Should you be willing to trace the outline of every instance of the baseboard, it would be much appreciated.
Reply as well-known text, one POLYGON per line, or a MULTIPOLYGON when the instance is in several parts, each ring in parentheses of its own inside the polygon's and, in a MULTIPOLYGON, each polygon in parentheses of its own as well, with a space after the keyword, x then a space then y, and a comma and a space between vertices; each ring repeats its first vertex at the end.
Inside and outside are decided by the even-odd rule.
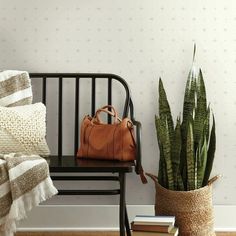
MULTIPOLYGON (((48 206, 43 205, 36 208, 31 212, 26 220, 22 221, 18 227, 18 231, 88 231, 118 231, 118 213, 119 211, 118 206, 110 205, 52 205, 48 206)), ((236 205, 229 206, 227 205, 214 205, 215 217, 215 230, 220 231, 229 232, 236 231, 236 219, 235 215, 236 209, 236 205)), ((129 218, 133 219, 136 214, 154 214, 154 207, 151 205, 129 205, 128 210, 129 218)))

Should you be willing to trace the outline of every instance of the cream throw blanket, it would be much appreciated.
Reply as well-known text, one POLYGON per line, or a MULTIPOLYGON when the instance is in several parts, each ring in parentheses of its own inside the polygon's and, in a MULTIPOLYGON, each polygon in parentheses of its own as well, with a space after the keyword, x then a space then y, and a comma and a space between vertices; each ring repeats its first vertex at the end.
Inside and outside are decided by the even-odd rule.
POLYGON ((32 102, 32 92, 31 81, 29 77, 29 73, 25 71, 10 70, 6 70, 4 71, 0 71, 0 106, 18 106, 22 105, 31 104, 32 102))
POLYGON ((25 218, 27 211, 29 211, 35 206, 56 194, 57 194, 57 189, 53 185, 52 181, 49 175, 49 169, 46 160, 37 155, 33 155, 29 156, 11 153, 11 154, 0 155, 0 236, 12 236, 16 229, 16 221, 25 218))

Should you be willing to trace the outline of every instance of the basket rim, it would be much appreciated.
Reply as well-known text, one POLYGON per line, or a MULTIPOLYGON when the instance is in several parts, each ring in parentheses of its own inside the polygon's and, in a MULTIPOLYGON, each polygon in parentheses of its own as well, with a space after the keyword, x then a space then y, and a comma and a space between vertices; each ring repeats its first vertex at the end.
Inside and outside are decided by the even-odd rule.
POLYGON ((168 189, 162 186, 158 181, 158 177, 154 175, 149 173, 144 173, 148 176, 152 179, 153 179, 153 180, 157 186, 161 188, 162 190, 167 192, 167 191, 172 193, 176 193, 187 194, 192 193, 201 192, 207 189, 212 189, 212 187, 213 183, 221 177, 221 175, 217 175, 212 178, 208 181, 208 184, 200 188, 192 190, 186 190, 188 191, 182 190, 174 190, 168 189))
POLYGON ((197 189, 184 191, 185 190, 171 190, 164 187, 157 181, 154 183, 159 186, 158 187, 165 191, 167 191, 171 193, 176 193, 187 194, 201 192, 205 190, 213 188, 212 187, 212 185, 207 185, 197 189))

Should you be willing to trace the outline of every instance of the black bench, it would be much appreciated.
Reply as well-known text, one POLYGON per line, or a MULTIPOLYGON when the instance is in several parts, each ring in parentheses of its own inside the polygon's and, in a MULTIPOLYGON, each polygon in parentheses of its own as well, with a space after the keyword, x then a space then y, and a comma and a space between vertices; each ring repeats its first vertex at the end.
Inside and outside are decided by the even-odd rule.
MULTIPOLYGON (((113 74, 78 73, 31 73, 30 76, 33 79, 42 79, 42 101, 46 106, 48 101, 47 96, 47 85, 49 79, 55 79, 58 87, 58 98, 55 104, 58 106, 58 118, 57 116, 58 127, 57 154, 50 156, 50 173, 60 173, 60 175, 51 175, 53 180, 81 181, 118 181, 120 187, 117 189, 101 190, 96 189, 92 190, 80 190, 76 189, 72 190, 59 190, 59 195, 113 195, 120 194, 119 211, 120 236, 124 236, 126 231, 128 236, 131 236, 125 198, 126 178, 126 173, 135 171, 138 175, 141 169, 141 126, 140 122, 136 121, 134 117, 134 111, 129 88, 125 80, 118 76, 113 74), (117 82, 121 84, 124 91, 124 97, 123 112, 123 117, 130 117, 135 127, 137 150, 135 162, 102 161, 77 159, 76 156, 79 144, 79 121, 83 117, 79 117, 80 111, 79 102, 81 98, 81 80, 89 80, 89 84, 91 91, 90 95, 91 103, 91 115, 93 116, 97 108, 96 105, 96 85, 101 81, 107 85, 107 92, 106 96, 107 104, 102 105, 112 105, 113 98, 113 94, 116 90, 117 82), (74 127, 74 150, 71 150, 71 155, 63 155, 63 135, 62 131, 63 121, 63 82, 70 78, 75 79, 74 93, 75 105, 73 117, 74 127), (83 175, 69 176, 63 173, 89 173, 85 176, 83 175), (110 176, 101 176, 101 173, 110 173, 110 176), (100 174, 94 177, 94 173, 98 173, 100 174)), ((113 119, 109 116, 107 116, 107 122, 111 123, 113 119)))

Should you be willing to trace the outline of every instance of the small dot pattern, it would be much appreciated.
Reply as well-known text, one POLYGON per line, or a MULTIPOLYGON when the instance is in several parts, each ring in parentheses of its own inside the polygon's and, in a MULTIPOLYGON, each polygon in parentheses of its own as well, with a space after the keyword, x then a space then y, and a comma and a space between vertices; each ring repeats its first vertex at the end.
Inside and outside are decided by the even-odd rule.
MULTIPOLYGON (((158 77, 162 77, 174 116, 181 114, 184 89, 188 71, 191 66, 193 43, 197 43, 197 63, 202 69, 205 80, 209 103, 214 112, 216 121, 217 149, 212 176, 216 174, 222 174, 223 178, 214 184, 214 204, 236 204, 236 184, 235 180, 236 168, 236 145, 235 141, 236 119, 236 27, 236 2, 232 0, 223 1, 185 0, 153 0, 145 1, 141 0, 117 1, 102 0, 98 1, 92 0, 87 1, 77 0, 50 0, 46 1, 14 0, 8 1, 0 0, 0 69, 15 69, 26 70, 30 72, 112 72, 125 78, 130 86, 136 110, 136 116, 143 124, 143 161, 145 170, 157 174, 159 154, 156 138, 154 122, 154 116, 157 111, 157 94, 158 77)), ((154 204, 154 185, 150 179, 149 185, 141 185, 138 176, 128 176, 128 189, 127 204, 154 204)), ((51 205, 55 202, 63 203, 66 197, 50 201, 51 205)), ((71 204, 77 203, 81 197, 71 197, 71 204)), ((69 127, 67 136, 71 135, 73 128, 69 127)), ((115 204, 117 199, 113 201, 107 199, 108 203, 115 204)), ((51 108, 55 110, 52 103, 51 108)))

